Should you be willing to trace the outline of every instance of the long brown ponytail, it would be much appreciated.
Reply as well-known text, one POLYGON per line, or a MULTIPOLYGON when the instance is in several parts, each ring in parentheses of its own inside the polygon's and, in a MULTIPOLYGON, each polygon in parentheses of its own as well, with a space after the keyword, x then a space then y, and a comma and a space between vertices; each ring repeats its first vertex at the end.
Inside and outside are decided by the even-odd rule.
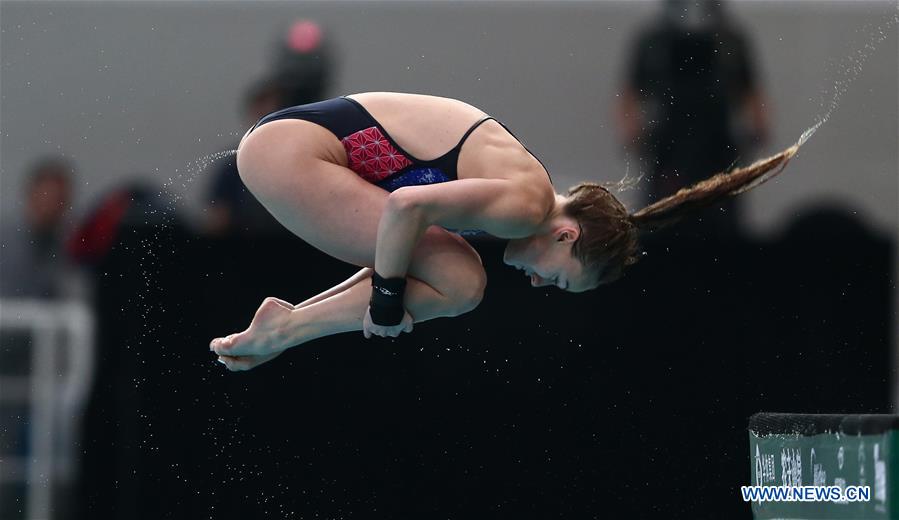
POLYGON ((728 197, 735 196, 759 185, 780 173, 809 136, 808 131, 798 143, 773 156, 757 161, 751 165, 728 172, 722 172, 679 191, 632 214, 604 187, 596 183, 582 182, 568 190, 569 199, 564 208, 564 214, 577 220, 582 232, 572 249, 573 255, 579 259, 588 271, 594 273, 596 285, 613 281, 622 275, 625 268, 638 261, 639 232, 645 230, 657 230, 673 224, 697 210, 717 203, 728 197))
POLYGON ((780 173, 800 148, 797 144, 771 157, 757 161, 751 165, 731 171, 719 173, 652 204, 630 215, 630 220, 640 229, 660 229, 675 223, 695 210, 713 205, 728 197, 734 196, 754 188, 780 173))

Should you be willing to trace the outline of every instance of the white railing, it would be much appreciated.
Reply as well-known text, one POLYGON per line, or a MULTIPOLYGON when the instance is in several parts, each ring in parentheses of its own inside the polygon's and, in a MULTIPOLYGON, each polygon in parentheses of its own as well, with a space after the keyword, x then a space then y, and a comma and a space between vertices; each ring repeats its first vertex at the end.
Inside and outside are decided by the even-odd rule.
POLYGON ((3 357, 0 349, 0 400, 4 405, 19 403, 28 405, 28 441, 29 451, 25 457, 13 457, 0 451, 0 484, 25 481, 27 487, 26 518, 34 520, 46 520, 52 517, 54 485, 72 481, 78 462, 78 435, 88 392, 93 381, 94 363, 94 316, 89 306, 79 302, 58 303, 35 300, 0 299, 0 348, 9 332, 30 335, 30 370, 24 374, 9 375, 3 367, 3 357))

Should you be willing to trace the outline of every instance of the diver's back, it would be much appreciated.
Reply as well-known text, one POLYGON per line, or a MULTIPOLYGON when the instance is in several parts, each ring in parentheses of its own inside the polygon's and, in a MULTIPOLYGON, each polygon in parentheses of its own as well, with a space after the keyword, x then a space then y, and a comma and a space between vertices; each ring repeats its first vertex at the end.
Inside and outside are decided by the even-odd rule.
POLYGON ((360 103, 401 147, 410 154, 421 160, 430 160, 441 156, 456 145, 468 129, 487 114, 476 107, 455 99, 427 95, 385 92, 370 92, 348 95, 353 99, 360 103))

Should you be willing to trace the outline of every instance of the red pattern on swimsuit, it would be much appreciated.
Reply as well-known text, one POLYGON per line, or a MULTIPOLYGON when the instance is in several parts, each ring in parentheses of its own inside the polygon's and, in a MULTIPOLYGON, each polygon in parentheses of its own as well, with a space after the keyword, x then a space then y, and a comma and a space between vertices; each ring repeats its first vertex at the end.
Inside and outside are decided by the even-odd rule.
POLYGON ((412 164, 410 160, 398 151, 383 134, 378 127, 370 127, 344 137, 341 141, 346 151, 350 168, 368 182, 377 182, 412 164))

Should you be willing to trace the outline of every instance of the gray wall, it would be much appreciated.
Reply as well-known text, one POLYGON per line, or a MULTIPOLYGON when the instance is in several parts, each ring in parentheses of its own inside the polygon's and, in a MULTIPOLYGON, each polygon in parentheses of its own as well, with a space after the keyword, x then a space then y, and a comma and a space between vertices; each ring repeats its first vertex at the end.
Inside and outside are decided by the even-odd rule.
MULTIPOLYGON (((185 196, 185 208, 196 212, 209 175, 196 174, 196 158, 231 147, 244 130, 237 103, 246 85, 266 70, 275 32, 295 17, 312 17, 324 23, 338 43, 342 58, 332 94, 374 90, 414 91, 457 97, 481 107, 507 123, 551 169, 559 191, 581 179, 617 180, 625 173, 625 158, 615 133, 611 111, 634 30, 658 10, 656 2, 326 2, 305 3, 197 2, 126 3, 122 2, 6 2, 0 3, 2 67, 0 77, 2 128, 0 216, 18 213, 23 168, 38 153, 58 151, 74 157, 81 172, 76 215, 101 192, 128 175, 144 172, 160 185, 170 179, 185 196)), ((775 231, 802 206, 824 198, 852 207, 879 229, 888 232, 899 227, 897 212, 897 38, 894 24, 843 98, 832 118, 805 147, 784 176, 747 196, 747 222, 758 232, 775 231)), ((751 30, 762 79, 769 96, 774 136, 765 154, 788 146, 827 109, 835 81, 848 78, 853 54, 878 34, 876 28, 897 13, 895 2, 817 3, 735 2, 731 11, 751 30)), ((630 206, 641 202, 640 190, 624 194, 630 206)))

